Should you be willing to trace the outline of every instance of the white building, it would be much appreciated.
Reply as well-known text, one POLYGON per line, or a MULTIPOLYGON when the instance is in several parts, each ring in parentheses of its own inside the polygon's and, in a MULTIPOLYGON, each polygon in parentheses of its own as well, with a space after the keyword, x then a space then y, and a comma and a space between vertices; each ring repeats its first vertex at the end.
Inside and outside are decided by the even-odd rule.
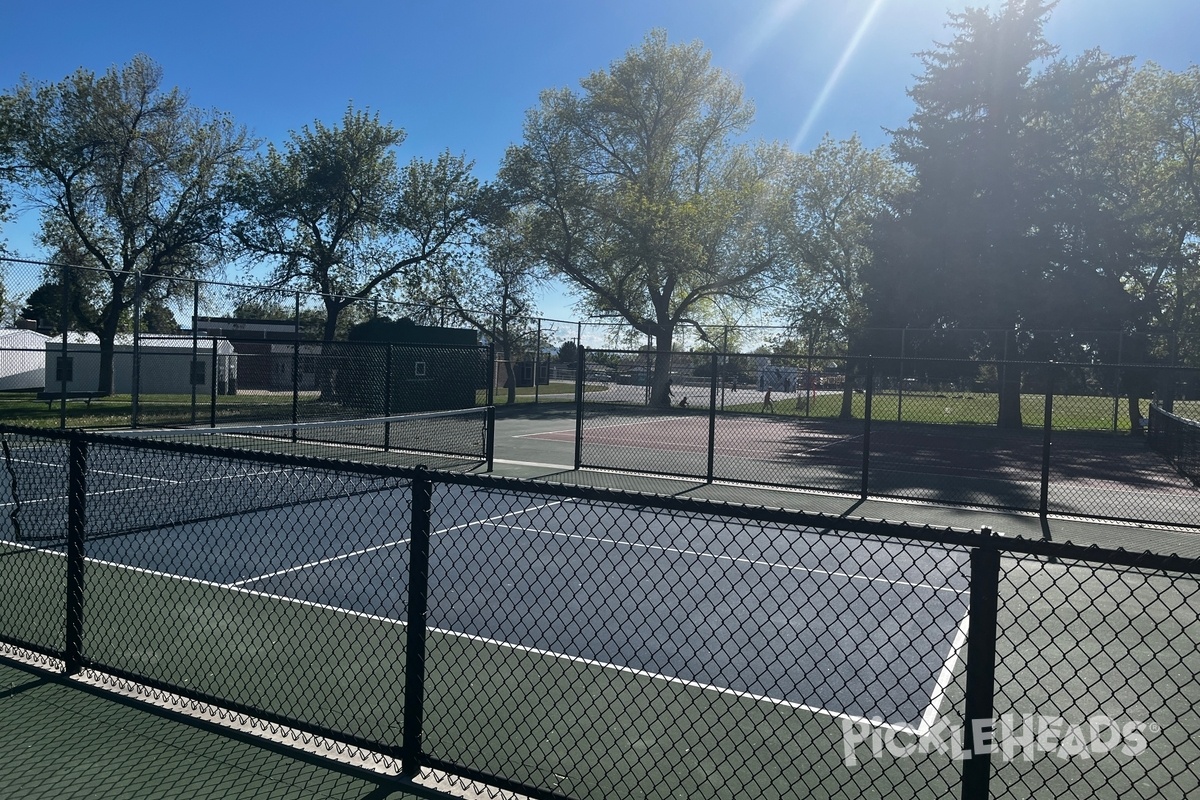
POLYGON ((19 329, 0 329, 0 391, 5 391, 43 389, 45 382, 45 344, 50 337, 31 330, 19 329))
MULTIPOLYGON (((203 395, 211 392, 214 369, 214 340, 216 344, 216 375, 218 393, 235 393, 237 382, 237 354, 227 339, 200 339, 196 342, 195 363, 193 367, 193 338, 189 335, 142 334, 139 343, 140 379, 139 394, 191 394, 194 383, 197 393, 203 395)), ((94 392, 99 385, 100 357, 99 339, 94 333, 68 333, 65 364, 66 392, 94 392)), ((114 346, 112 387, 114 394, 132 394, 134 365, 132 334, 118 334, 114 346)), ((47 391, 62 391, 64 374, 58 368, 63 360, 62 338, 58 337, 45 342, 44 365, 47 391)))

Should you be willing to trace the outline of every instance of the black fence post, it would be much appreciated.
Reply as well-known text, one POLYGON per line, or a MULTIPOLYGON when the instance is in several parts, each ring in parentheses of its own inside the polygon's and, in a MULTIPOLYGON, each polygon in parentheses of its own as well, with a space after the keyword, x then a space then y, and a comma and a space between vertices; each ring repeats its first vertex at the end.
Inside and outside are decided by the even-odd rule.
POLYGON ((710 395, 708 425, 708 445, 706 483, 710 484, 714 482, 715 460, 716 409, 718 371, 719 367, 719 355, 714 352, 710 355, 711 361, 710 395))
POLYGON ((496 352, 495 341, 489 343, 486 357, 487 361, 485 372, 485 404, 490 407, 495 405, 496 352))
POLYGON ((867 499, 869 488, 869 472, 873 390, 873 360, 870 355, 866 358, 864 423, 861 486, 860 494, 863 499, 867 499))
POLYGON ((964 753, 961 793, 962 800, 976 800, 988 797, 992 747, 985 740, 995 741, 994 720, 995 665, 1000 565, 1000 555, 989 527, 981 530, 984 539, 980 547, 972 550, 969 600, 964 725, 963 741, 964 753))
POLYGON ((488 348, 486 357, 487 363, 485 372, 486 384, 485 402, 487 406, 485 440, 486 469, 489 473, 494 470, 496 414, 494 392, 495 357, 496 353, 493 341, 488 348))
POLYGON ((428 586, 430 523, 432 500, 432 484, 424 472, 424 467, 418 467, 416 476, 412 482, 411 528, 404 700, 404 710, 401 773, 404 777, 414 778, 419 774, 421 765, 428 586))
POLYGON ((137 428, 139 424, 141 383, 141 347, 140 349, 143 285, 141 271, 135 271, 134 276, 133 321, 133 333, 131 353, 131 428, 137 428))
POLYGON ((192 314, 191 334, 192 332, 191 363, 192 377, 190 381, 191 399, 191 409, 190 418, 191 424, 195 425, 198 420, 197 399, 197 384, 199 356, 198 349, 198 340, 199 334, 198 325, 200 281, 193 281, 192 314))
POLYGON ((296 292, 294 300, 293 348, 291 369, 292 375, 292 398, 291 421, 295 425, 298 421, 300 374, 301 359, 300 357, 301 341, 300 316, 301 297, 299 292, 296 292))
POLYGON ((1047 366, 1047 374, 1044 407, 1042 461, 1040 484, 1039 513, 1044 518, 1048 513, 1048 495, 1051 466, 1052 432, 1053 428, 1053 396, 1055 373, 1055 364, 1051 361, 1047 366))
POLYGON ((214 336, 212 340, 212 374, 210 384, 210 427, 216 428, 219 363, 218 338, 214 336))
POLYGON ((70 312, 70 284, 71 275, 70 268, 66 265, 62 265, 60 278, 62 286, 60 316, 62 330, 61 335, 61 355, 56 359, 60 394, 59 415, 59 428, 65 430, 66 426, 68 381, 73 378, 73 373, 69 366, 68 341, 70 326, 68 321, 72 318, 70 312))
POLYGON ((74 431, 69 440, 69 466, 67 556, 66 629, 64 661, 66 675, 77 675, 82 669, 83 648, 84 580, 85 564, 84 541, 86 526, 86 495, 87 441, 79 431, 74 431))
POLYGON ((574 469, 581 469, 584 410, 586 351, 581 344, 577 349, 576 382, 576 409, 574 455, 574 469))

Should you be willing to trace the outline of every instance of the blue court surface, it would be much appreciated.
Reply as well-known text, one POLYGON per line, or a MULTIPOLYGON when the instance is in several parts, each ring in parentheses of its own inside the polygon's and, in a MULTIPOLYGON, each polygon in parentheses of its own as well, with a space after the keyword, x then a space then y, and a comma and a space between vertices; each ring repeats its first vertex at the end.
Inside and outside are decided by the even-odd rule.
MULTIPOLYGON (((962 647, 969 567, 965 553, 938 545, 908 544, 871 537, 574 500, 538 494, 434 484, 428 622, 430 628, 507 648, 523 649, 837 716, 878 719, 897 727, 918 728, 931 724, 962 647)), ((254 483, 253 500, 284 498, 272 508, 252 512, 215 510, 209 519, 102 537, 92 520, 115 519, 124 507, 148 510, 184 501, 202 506, 220 496, 221 476, 212 473, 185 479, 156 459, 142 470, 96 461, 89 473, 89 559, 254 593, 400 621, 406 618, 411 490, 401 482, 345 477, 345 497, 291 503, 283 487, 297 483, 291 470, 262 466, 228 479, 240 485, 254 483)), ((45 497, 24 505, 66 509, 64 497, 45 497)))

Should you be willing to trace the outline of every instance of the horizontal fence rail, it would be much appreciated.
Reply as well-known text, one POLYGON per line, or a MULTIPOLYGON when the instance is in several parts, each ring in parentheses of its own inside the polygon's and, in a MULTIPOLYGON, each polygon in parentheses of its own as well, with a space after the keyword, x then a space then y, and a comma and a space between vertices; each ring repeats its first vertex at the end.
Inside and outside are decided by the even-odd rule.
POLYGON ((1196 370, 1178 368, 803 355, 791 356, 720 353, 669 353, 581 349, 578 368, 575 466, 788 487, 843 494, 1200 528, 1200 492, 1195 483, 1194 434, 1168 410, 1200 416, 1196 370))
POLYGON ((55 661, 64 672, 107 676, 383 755, 406 777, 431 767, 537 797, 859 797, 865 793, 918 797, 1188 797, 1200 789, 1200 725, 1193 711, 1200 687, 1200 563, 1193 559, 1004 537, 994 532, 766 509, 684 498, 116 436, 0 426, 0 583, 0 641, 55 661), (224 485, 261 500, 207 513, 161 501, 182 486, 221 496, 224 485))

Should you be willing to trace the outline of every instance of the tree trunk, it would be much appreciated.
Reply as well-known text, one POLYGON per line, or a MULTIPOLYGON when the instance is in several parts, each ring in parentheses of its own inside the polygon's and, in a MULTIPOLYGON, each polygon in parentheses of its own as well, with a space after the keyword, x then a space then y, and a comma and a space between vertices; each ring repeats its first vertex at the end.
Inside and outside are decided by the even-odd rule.
POLYGON ((104 333, 99 336, 99 371, 97 387, 96 391, 103 395, 109 395, 113 393, 115 334, 104 333))
POLYGON ((502 356, 505 366, 507 397, 506 404, 515 404, 517 399, 516 375, 513 363, 511 344, 506 334, 502 344, 502 356))
POLYGON ((336 400, 336 394, 335 381, 337 348, 332 346, 335 336, 338 318, 341 308, 326 302, 326 317, 322 337, 322 352, 318 364, 317 377, 321 401, 332 402, 336 400))
POLYGON ((671 385, 672 345, 673 337, 672 332, 664 335, 660 334, 656 338, 656 345, 650 403, 652 407, 668 408, 671 404, 671 385))
POLYGON ((854 383, 852 379, 853 375, 848 371, 844 382, 839 417, 840 420, 851 420, 853 417, 853 389, 854 383))
POLYGON ((1021 402, 1021 370, 1019 366, 1014 364, 1002 364, 999 391, 999 406, 997 426, 1003 429, 1021 429, 1023 425, 1021 402))
POLYGON ((1130 392, 1127 396, 1127 408, 1130 424, 1131 435, 1143 435, 1142 416, 1140 410, 1140 398, 1136 392, 1130 392))

